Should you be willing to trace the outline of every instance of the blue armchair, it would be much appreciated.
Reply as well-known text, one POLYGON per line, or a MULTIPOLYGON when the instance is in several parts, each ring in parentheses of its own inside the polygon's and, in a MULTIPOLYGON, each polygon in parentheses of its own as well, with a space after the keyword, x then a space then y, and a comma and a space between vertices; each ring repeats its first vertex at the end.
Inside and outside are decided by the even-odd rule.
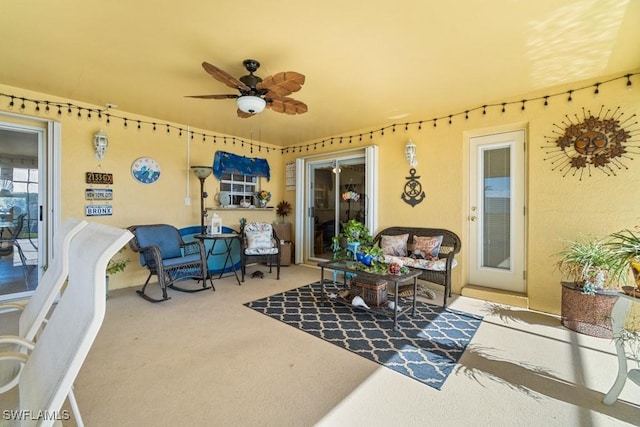
POLYGON ((129 242, 130 248, 135 252, 140 253, 140 264, 149 270, 149 276, 141 289, 136 292, 145 299, 151 302, 160 302, 171 298, 167 296, 167 287, 184 292, 196 292, 211 288, 215 290, 210 279, 211 286, 207 286, 206 281, 209 276, 205 249, 202 241, 184 242, 178 230, 173 226, 165 224, 155 224, 153 225, 138 225, 127 227, 134 234, 134 238, 129 242), (162 291, 162 299, 152 298, 144 292, 153 274, 158 277, 158 283, 162 291), (202 282, 202 287, 191 289, 180 288, 174 283, 188 279, 194 279, 202 282))

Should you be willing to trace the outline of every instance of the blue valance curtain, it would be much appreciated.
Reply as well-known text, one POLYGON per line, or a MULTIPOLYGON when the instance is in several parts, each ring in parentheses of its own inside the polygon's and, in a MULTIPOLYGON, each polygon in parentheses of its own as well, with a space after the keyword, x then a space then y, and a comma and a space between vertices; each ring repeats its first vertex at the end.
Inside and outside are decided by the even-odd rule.
POLYGON ((231 173, 264 177, 269 181, 270 179, 270 170, 269 165, 266 159, 258 158, 251 158, 237 155, 232 153, 221 151, 217 151, 215 154, 213 164, 213 173, 220 180, 223 173, 231 173))

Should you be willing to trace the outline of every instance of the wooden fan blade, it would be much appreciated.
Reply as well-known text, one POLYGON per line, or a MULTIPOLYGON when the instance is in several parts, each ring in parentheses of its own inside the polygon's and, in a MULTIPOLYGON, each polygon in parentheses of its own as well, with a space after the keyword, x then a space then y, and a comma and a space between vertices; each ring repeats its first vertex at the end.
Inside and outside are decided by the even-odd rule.
POLYGON ((210 99, 232 99, 240 97, 238 96, 240 95, 226 94, 221 94, 217 95, 205 95, 187 96, 184 97, 188 97, 193 98, 210 99))
POLYGON ((276 112, 283 113, 291 115, 307 113, 308 109, 307 105, 300 101, 296 100, 292 98, 284 97, 279 98, 272 98, 267 102, 266 106, 270 108, 276 112))
POLYGON ((222 70, 213 65, 203 61, 202 66, 205 71, 217 80, 232 88, 244 90, 247 91, 251 89, 239 80, 222 70))
POLYGON ((296 72, 289 71, 287 72, 281 72, 265 78, 261 82, 256 85, 256 88, 261 89, 267 89, 273 96, 280 97, 284 97, 292 93, 300 90, 305 81, 305 76, 296 72))
POLYGON ((248 118, 254 116, 255 116, 255 114, 247 113, 243 111, 238 108, 237 111, 237 116, 241 118, 248 118))

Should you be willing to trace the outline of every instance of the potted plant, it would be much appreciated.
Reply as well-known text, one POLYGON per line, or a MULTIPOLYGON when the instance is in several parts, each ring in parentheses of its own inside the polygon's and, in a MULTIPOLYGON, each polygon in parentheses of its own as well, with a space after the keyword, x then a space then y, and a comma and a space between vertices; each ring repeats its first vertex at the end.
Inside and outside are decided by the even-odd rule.
MULTIPOLYGON (((119 258, 113 257, 115 258, 110 259, 107 265, 106 270, 106 297, 109 298, 109 280, 110 276, 118 273, 123 271, 130 262, 130 260, 128 259, 117 257, 119 258)), ((124 249, 123 247, 118 253, 122 252, 124 249)))
POLYGON ((345 259, 348 255, 347 247, 349 243, 358 243, 360 247, 369 246, 373 243, 373 239, 366 225, 354 219, 352 219, 342 224, 342 231, 332 239, 333 243, 333 255, 334 259, 345 259))
MULTIPOLYGON (((612 270, 616 278, 620 279, 623 283, 627 281, 630 267, 634 278, 634 285, 631 290, 638 293, 640 297, 640 234, 636 231, 626 229, 610 235, 610 240, 608 244, 611 254, 612 270)), ((627 287, 623 288, 627 291, 627 287)))
POLYGON ((594 238, 567 242, 566 246, 557 254, 560 258, 557 263, 557 267, 563 275, 562 288, 561 315, 563 325, 571 330, 588 335, 606 338, 613 338, 610 316, 611 310, 617 298, 616 263, 609 245, 605 239, 594 238), (610 288, 616 288, 613 293, 610 288))
POLYGON ((576 241, 569 241, 564 248, 558 254, 560 258, 557 264, 558 268, 568 281, 572 282, 586 294, 593 294, 610 284, 612 277, 611 273, 615 270, 616 262, 612 256, 612 252, 610 247, 604 239, 593 239, 589 240, 583 239, 576 241))

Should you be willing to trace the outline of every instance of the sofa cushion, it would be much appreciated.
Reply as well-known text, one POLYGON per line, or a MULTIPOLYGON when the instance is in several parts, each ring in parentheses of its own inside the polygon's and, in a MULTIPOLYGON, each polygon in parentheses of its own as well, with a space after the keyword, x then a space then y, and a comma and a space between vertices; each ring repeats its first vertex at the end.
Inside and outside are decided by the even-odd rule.
POLYGON ((384 254, 384 255, 403 256, 407 256, 407 243, 409 234, 395 235, 382 235, 381 237, 380 246, 384 254))
MULTIPOLYGON (((419 269, 435 271, 446 271, 446 258, 436 259, 435 260, 429 259, 418 259, 410 257, 402 257, 386 255, 384 260, 386 264, 395 263, 404 266, 419 269)), ((457 260, 454 258, 452 262, 452 268, 457 265, 457 260)))
POLYGON ((413 254, 416 258, 433 259, 437 259, 438 257, 439 250, 443 240, 443 236, 435 236, 431 237, 419 236, 414 236, 414 245, 413 254))

